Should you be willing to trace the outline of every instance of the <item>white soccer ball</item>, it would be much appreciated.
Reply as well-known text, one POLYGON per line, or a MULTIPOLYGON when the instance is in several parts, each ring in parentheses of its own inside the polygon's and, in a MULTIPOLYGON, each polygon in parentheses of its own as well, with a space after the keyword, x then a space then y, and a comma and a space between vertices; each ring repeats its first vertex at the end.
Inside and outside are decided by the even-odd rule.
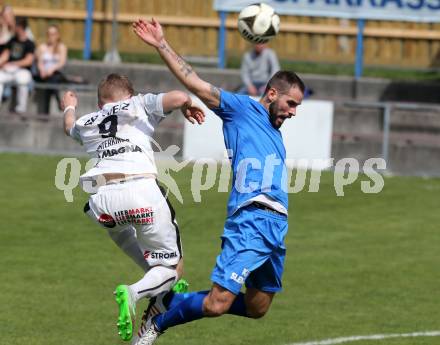
POLYGON ((245 7, 240 13, 238 19, 238 29, 243 38, 253 43, 266 43, 277 34, 279 30, 280 20, 279 16, 274 11, 272 7, 263 3, 256 4, 245 7))

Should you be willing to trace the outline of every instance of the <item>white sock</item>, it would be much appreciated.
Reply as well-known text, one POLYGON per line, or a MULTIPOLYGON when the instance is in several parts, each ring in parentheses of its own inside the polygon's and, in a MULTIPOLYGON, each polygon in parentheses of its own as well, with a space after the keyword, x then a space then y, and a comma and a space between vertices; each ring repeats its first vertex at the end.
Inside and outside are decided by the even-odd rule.
POLYGON ((120 248, 146 273, 150 268, 148 264, 145 260, 142 251, 137 242, 136 233, 134 228, 130 226, 121 230, 117 230, 109 229, 108 232, 110 236, 115 243, 120 248))
POLYGON ((169 291, 174 284, 177 280, 177 273, 175 268, 163 266, 155 266, 150 269, 144 276, 141 280, 129 286, 134 297, 136 302, 140 299, 144 297, 148 297, 149 298, 157 295, 162 292, 169 291))

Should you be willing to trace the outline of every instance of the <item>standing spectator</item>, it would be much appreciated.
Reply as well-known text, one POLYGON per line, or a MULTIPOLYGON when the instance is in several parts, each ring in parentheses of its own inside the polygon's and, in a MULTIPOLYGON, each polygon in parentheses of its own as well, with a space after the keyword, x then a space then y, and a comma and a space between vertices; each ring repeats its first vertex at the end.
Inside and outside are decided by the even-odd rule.
POLYGON ((24 113, 26 110, 29 91, 29 85, 33 79, 30 71, 34 58, 35 45, 28 37, 26 32, 27 24, 27 19, 22 17, 17 17, 16 19, 15 36, 7 43, 6 47, 0 56, 0 99, 2 98, 4 86, 7 83, 16 83, 18 91, 17 104, 15 108, 15 112, 20 113, 24 113))
POLYGON ((267 47, 267 44, 256 44, 252 50, 245 53, 242 59, 241 66, 241 75, 243 86, 239 93, 246 94, 253 96, 258 96, 264 93, 265 88, 268 81, 276 72, 280 70, 280 66, 275 52, 271 49, 267 47))
MULTIPOLYGON (((36 52, 38 75, 35 79, 36 81, 54 84, 59 83, 66 82, 66 77, 61 71, 64 66, 65 66, 67 58, 67 47, 61 40, 60 32, 58 27, 54 25, 50 25, 47 30, 47 37, 46 42, 39 45, 36 52)), ((39 90, 40 95, 38 103, 38 113, 43 114, 49 114, 50 99, 53 94, 56 97, 59 108, 60 106, 60 97, 57 89, 48 89, 39 90)))

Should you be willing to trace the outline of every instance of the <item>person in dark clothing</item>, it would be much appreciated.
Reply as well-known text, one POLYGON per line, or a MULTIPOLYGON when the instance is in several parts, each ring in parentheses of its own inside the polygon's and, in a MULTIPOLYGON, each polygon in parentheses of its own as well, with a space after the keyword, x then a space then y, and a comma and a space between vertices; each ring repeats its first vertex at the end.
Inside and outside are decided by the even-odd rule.
POLYGON ((16 83, 18 94, 16 106, 14 110, 18 113, 25 113, 27 106, 27 102, 29 94, 29 85, 32 80, 31 69, 34 58, 35 45, 28 37, 26 32, 27 24, 27 19, 22 17, 17 17, 16 20, 15 35, 6 45, 6 46, 0 55, 0 99, 2 98, 4 87, 6 83, 16 83))

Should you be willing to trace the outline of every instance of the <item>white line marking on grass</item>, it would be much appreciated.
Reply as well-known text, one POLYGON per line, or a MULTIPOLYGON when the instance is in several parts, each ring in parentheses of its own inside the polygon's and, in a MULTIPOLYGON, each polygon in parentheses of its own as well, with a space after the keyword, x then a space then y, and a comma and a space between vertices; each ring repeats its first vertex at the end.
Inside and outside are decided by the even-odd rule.
POLYGON ((391 338, 396 338, 419 337, 433 337, 440 336, 440 331, 429 331, 425 332, 420 332, 401 334, 384 334, 361 336, 356 336, 327 339, 319 341, 304 342, 287 344, 290 345, 330 345, 339 344, 358 341, 363 340, 381 340, 391 338))

